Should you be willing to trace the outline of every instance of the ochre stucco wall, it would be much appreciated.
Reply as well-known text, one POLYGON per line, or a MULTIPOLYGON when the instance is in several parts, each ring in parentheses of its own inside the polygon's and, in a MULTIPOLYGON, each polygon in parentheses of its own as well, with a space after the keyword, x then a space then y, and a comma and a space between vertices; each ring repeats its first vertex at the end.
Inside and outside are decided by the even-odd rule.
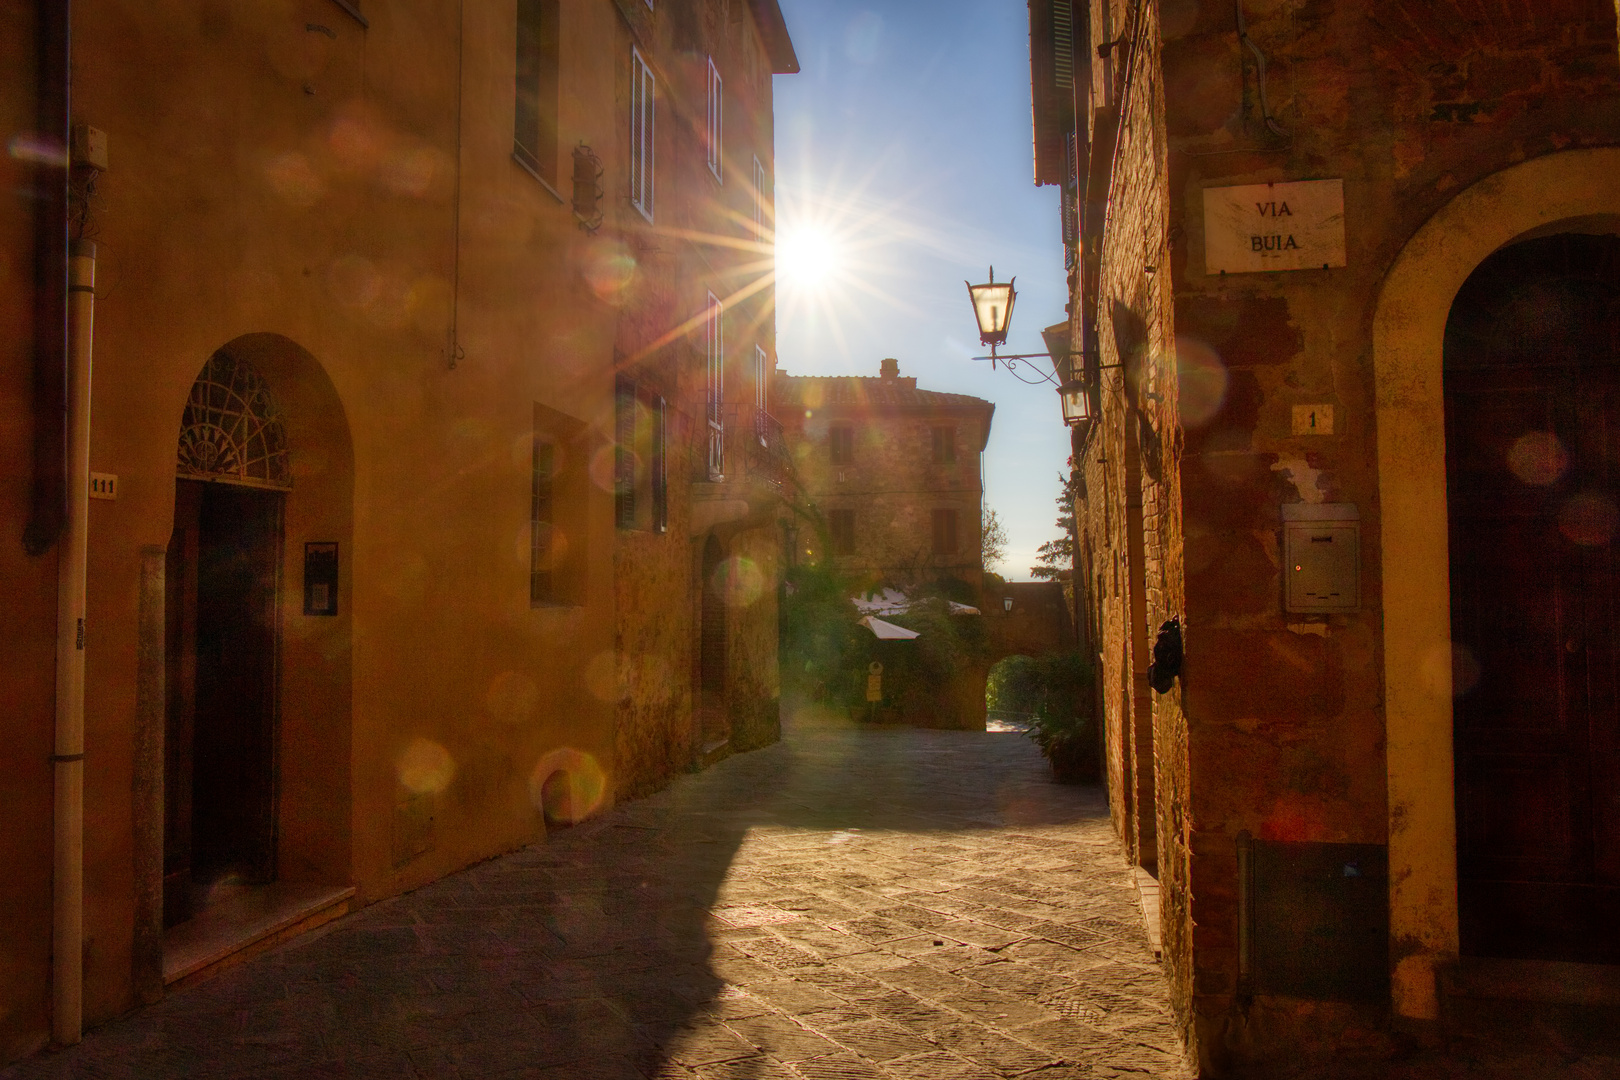
MULTIPOLYGON (((655 274, 657 234, 627 203, 629 29, 611 0, 562 5, 558 147, 567 192, 570 148, 586 143, 601 160, 604 222, 596 234, 512 157, 515 36, 512 6, 427 3, 365 4, 368 30, 328 0, 262 5, 94 0, 73 5, 74 119, 106 131, 111 161, 90 210, 99 251, 91 469, 119 475, 118 500, 91 503, 86 701, 86 1021, 94 1025, 131 1007, 134 865, 137 614, 142 550, 166 546, 174 520, 176 446, 185 399, 206 360, 224 346, 259 370, 282 409, 292 453, 281 566, 279 877, 351 885, 365 904, 545 835, 535 771, 563 750, 600 773, 598 808, 658 786, 689 763, 691 625, 666 598, 692 595, 685 509, 667 536, 621 538, 615 531, 611 461, 614 373, 656 340, 671 404, 689 414, 703 376, 688 318, 719 279, 692 244, 655 274), (572 554, 568 604, 530 605, 531 455, 539 416, 565 429, 569 498, 559 496, 558 527, 572 554), (341 548, 337 618, 303 615, 303 543, 336 540, 341 548), (615 589, 614 550, 660 544, 644 589, 615 589), (669 662, 655 680, 624 678, 618 648, 669 662), (624 754, 621 725, 656 734, 657 754, 624 754)), ((0 1062, 37 1048, 48 1030, 51 800, 55 553, 29 560, 17 542, 30 486, 30 344, 22 331, 0 342, 0 519, 12 524, 0 558, 9 647, 0 668, 8 756, 0 768, 8 825, 0 846, 0 1062)), ((745 76, 753 22, 740 7, 719 60, 729 88, 726 184, 706 176, 685 73, 695 62, 661 34, 646 47, 660 81, 656 186, 661 226, 752 217, 754 156, 771 165, 770 66, 745 76)), ((775 520, 734 541, 769 575, 743 626, 751 746, 774 737, 775 520)), ((31 125, 31 5, 0 5, 0 120, 9 134, 31 125)), ((0 213, 0 309, 19 332, 28 327, 30 206, 9 196, 0 213)), ((729 398, 753 400, 748 372, 756 340, 774 356, 768 288, 728 316, 729 398)), ((15 157, 0 160, 8 191, 27 190, 15 157)))

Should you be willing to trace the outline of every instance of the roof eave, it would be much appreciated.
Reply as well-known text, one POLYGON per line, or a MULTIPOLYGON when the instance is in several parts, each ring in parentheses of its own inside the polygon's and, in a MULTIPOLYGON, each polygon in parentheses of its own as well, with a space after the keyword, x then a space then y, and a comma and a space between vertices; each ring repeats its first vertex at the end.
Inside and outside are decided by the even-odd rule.
POLYGON ((750 5, 772 66, 772 74, 795 74, 800 72, 800 65, 789 33, 778 0, 750 0, 750 5))

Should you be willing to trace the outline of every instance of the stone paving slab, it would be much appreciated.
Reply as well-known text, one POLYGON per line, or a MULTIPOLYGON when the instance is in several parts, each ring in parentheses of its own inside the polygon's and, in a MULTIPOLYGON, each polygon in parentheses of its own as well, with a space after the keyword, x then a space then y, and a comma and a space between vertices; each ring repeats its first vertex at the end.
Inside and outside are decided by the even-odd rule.
POLYGON ((780 745, 730 759, 583 826, 362 911, 90 1033, 80 1046, 23 1061, 0 1077, 565 1077, 575 1080, 939 1080, 1008 1077, 1186 1077, 1155 962, 1099 789, 1054 785, 1033 746, 1018 734, 881 729, 800 717, 780 745))

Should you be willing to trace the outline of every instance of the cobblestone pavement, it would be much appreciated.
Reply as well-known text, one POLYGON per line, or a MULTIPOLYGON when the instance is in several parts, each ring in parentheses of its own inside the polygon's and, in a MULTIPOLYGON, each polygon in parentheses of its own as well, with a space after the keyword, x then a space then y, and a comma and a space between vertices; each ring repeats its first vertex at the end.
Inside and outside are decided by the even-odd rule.
POLYGON ((662 792, 516 853, 373 906, 91 1033, 79 1047, 30 1059, 0 1077, 555 1077, 573 1079, 793 1080, 1185 1077, 1156 964, 1100 791, 1052 784, 1035 748, 1021 735, 884 729, 799 720, 777 746, 729 759, 662 792))

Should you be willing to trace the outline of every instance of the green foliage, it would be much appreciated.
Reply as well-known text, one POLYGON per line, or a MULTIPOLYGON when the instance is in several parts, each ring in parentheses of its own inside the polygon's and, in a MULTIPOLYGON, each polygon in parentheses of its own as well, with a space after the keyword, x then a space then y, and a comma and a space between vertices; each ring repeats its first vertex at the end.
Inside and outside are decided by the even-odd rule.
POLYGON ((992 668, 987 683, 987 704, 990 709, 1026 714, 1046 713, 1056 723, 1075 718, 1088 717, 1092 709, 1091 687, 1093 674, 1087 661, 1076 651, 1046 655, 1038 658, 1020 655, 1006 658, 992 668))
POLYGON ((885 679, 891 678, 891 664, 897 678, 938 693, 964 670, 984 663, 988 653, 988 642, 982 618, 975 616, 951 615, 947 601, 952 597, 937 594, 920 599, 904 614, 888 616, 884 620, 918 632, 920 637, 885 651, 894 659, 886 660, 885 679))
POLYGON ((1004 526, 994 509, 984 506, 982 510, 981 533, 981 566, 987 567, 1001 563, 1005 557, 1009 540, 1004 526))
POLYGON ((833 568, 817 565, 797 565, 786 572, 787 586, 779 617, 782 677, 787 689, 823 702, 849 703, 855 671, 863 672, 871 654, 872 635, 858 624, 859 614, 850 598, 854 590, 833 568))
POLYGON ((1033 719, 1027 734, 1055 764, 1077 758, 1089 763, 1095 756, 1097 733, 1092 690, 1093 674, 1091 666, 1077 651, 1040 657, 1012 656, 993 667, 987 685, 987 703, 990 709, 1031 715, 1033 719))
POLYGON ((1077 535, 1076 504, 1079 494, 1080 478, 1071 458, 1068 474, 1058 473, 1062 489, 1056 501, 1059 511, 1056 524, 1063 534, 1057 539, 1043 543, 1037 550, 1038 562, 1030 569, 1033 578, 1068 581, 1072 578, 1077 535))

